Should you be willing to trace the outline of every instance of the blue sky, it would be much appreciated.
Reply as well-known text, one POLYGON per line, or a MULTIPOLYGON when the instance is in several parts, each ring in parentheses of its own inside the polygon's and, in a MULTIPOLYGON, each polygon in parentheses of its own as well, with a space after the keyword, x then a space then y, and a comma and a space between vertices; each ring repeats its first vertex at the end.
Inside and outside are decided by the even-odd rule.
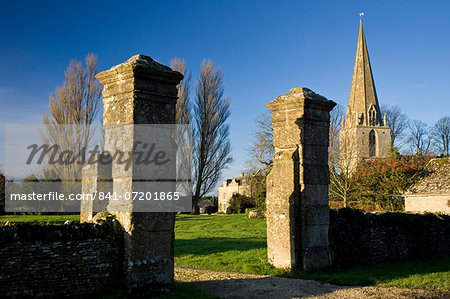
MULTIPOLYGON (((265 103, 295 87, 307 87, 345 106, 348 102, 359 23, 359 12, 365 11, 364 28, 380 104, 397 104, 413 119, 420 119, 431 125, 439 118, 450 113, 450 15, 450 4, 446 1, 197 1, 96 2, 26 1, 15 3, 10 1, 2 3, 0 14, 0 126, 13 123, 41 123, 41 114, 48 111, 48 96, 63 80, 63 73, 72 57, 82 61, 88 52, 97 53, 101 71, 123 62, 134 54, 145 54, 164 64, 169 64, 172 57, 183 57, 195 78, 203 58, 210 58, 225 71, 225 95, 232 98, 230 124, 234 163, 223 176, 237 176, 248 158, 246 150, 250 145, 254 119, 266 110, 265 103)), ((0 152, 4 144, 1 140, 0 152)))

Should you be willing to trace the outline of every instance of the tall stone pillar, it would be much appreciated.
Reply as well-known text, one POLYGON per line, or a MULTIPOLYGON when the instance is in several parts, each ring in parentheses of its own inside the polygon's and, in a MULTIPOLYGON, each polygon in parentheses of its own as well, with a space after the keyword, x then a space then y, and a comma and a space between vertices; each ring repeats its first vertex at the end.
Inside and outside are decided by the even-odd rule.
MULTIPOLYGON (((175 124, 177 93, 176 85, 182 80, 183 76, 167 67, 156 62, 149 57, 141 55, 135 55, 125 62, 101 73, 96 76, 103 85, 103 122, 105 133, 105 150, 111 153, 119 149, 125 152, 132 152, 137 133, 136 129, 129 125, 152 124, 175 124), (114 128, 119 128, 119 133, 111 133, 114 128)), ((107 210, 113 212, 125 231, 125 244, 124 263, 125 281, 126 285, 131 291, 151 293, 165 288, 173 284, 174 260, 174 229, 175 213, 138 212, 118 210, 111 200, 107 210)), ((132 165, 128 169, 113 163, 112 167, 113 187, 113 192, 120 196, 136 191, 156 191, 142 189, 142 177, 138 177, 139 167, 134 160, 132 165)), ((160 179, 165 180, 176 179, 172 170, 159 171, 153 179, 160 179)))
POLYGON ((325 267, 331 265, 331 257, 328 240, 329 214, 328 192, 329 178, 328 155, 330 111, 336 104, 306 88, 294 88, 287 93, 266 104, 272 112, 273 139, 275 150, 273 158, 273 167, 267 178, 267 194, 266 203, 268 258, 270 263, 276 267, 285 268, 301 267, 305 269, 311 269, 325 267))
MULTIPOLYGON (((113 191, 112 184, 112 165, 109 163, 95 163, 86 165, 82 170, 82 193, 91 195, 93 199, 94 195, 102 193, 105 194, 113 191)), ((96 213, 107 211, 108 201, 107 199, 99 200, 91 200, 89 199, 81 201, 80 212, 80 222, 91 222, 96 213)), ((99 159, 104 155, 95 155, 95 159, 99 159)))

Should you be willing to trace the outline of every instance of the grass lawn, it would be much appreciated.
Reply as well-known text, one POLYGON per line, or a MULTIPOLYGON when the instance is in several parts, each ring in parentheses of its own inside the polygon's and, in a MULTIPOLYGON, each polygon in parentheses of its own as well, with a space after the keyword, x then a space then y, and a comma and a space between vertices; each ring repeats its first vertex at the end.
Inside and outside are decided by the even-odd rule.
POLYGON ((196 216, 190 215, 179 215, 176 220, 175 237, 175 265, 184 267, 215 270, 222 271, 230 271, 246 273, 269 274, 280 274, 284 272, 273 268, 267 263, 266 234, 266 223, 264 219, 249 219, 244 215, 200 215, 196 216))
POLYGON ((310 279, 331 283, 345 285, 373 285, 428 289, 433 290, 450 291, 450 257, 431 260, 375 265, 368 267, 345 269, 332 268, 326 271, 312 272, 301 271, 289 273, 270 267, 267 262, 266 235, 266 220, 254 219, 249 219, 244 215, 202 215, 196 216, 182 215, 177 217, 176 226, 175 257, 175 264, 184 267, 208 269, 222 271, 233 271, 246 273, 278 275, 297 278, 310 279))
POLYGON ((327 271, 313 272, 305 272, 289 273, 285 276, 298 278, 309 279, 341 285, 373 285, 424 289, 445 291, 450 293, 450 257, 421 261, 407 262, 403 262, 391 264, 383 264, 347 269, 340 269, 332 268, 327 271))
MULTIPOLYGON (((266 221, 259 219, 249 219, 244 215, 197 215, 177 215, 175 237, 175 265, 183 267, 258 274, 280 275, 288 277, 318 280, 324 282, 346 285, 372 285, 427 289, 445 291, 450 291, 450 257, 441 258, 432 260, 383 264, 357 268, 345 269, 332 268, 325 271, 311 272, 298 271, 290 273, 272 267, 267 263, 266 234, 266 221)), ((7 221, 14 222, 50 223, 61 224, 67 220, 78 221, 79 215, 23 215, 0 216, 0 223, 7 221)), ((182 293, 196 290, 188 290, 187 286, 180 284, 177 289, 182 293)))

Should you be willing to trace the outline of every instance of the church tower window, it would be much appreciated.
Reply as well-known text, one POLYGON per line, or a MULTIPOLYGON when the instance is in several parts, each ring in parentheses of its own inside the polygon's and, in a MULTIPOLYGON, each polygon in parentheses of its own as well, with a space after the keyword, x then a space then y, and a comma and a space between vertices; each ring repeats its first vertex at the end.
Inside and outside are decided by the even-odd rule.
POLYGON ((376 156, 376 136, 374 130, 371 130, 369 134, 369 156, 372 157, 376 156))
POLYGON ((371 105, 370 109, 369 110, 369 124, 370 126, 374 126, 377 125, 377 113, 375 105, 371 105))

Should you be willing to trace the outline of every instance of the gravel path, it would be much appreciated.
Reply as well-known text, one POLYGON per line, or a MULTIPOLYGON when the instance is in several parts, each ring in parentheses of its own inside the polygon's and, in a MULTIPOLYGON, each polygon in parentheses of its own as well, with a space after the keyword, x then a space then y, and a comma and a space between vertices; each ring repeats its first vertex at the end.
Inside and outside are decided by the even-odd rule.
POLYGON ((207 293, 224 298, 274 298, 278 299, 287 298, 331 298, 335 299, 360 298, 450 298, 450 294, 420 290, 396 288, 370 287, 339 286, 308 280, 295 279, 228 272, 219 272, 204 270, 191 269, 175 267, 175 279, 201 289, 207 293))

